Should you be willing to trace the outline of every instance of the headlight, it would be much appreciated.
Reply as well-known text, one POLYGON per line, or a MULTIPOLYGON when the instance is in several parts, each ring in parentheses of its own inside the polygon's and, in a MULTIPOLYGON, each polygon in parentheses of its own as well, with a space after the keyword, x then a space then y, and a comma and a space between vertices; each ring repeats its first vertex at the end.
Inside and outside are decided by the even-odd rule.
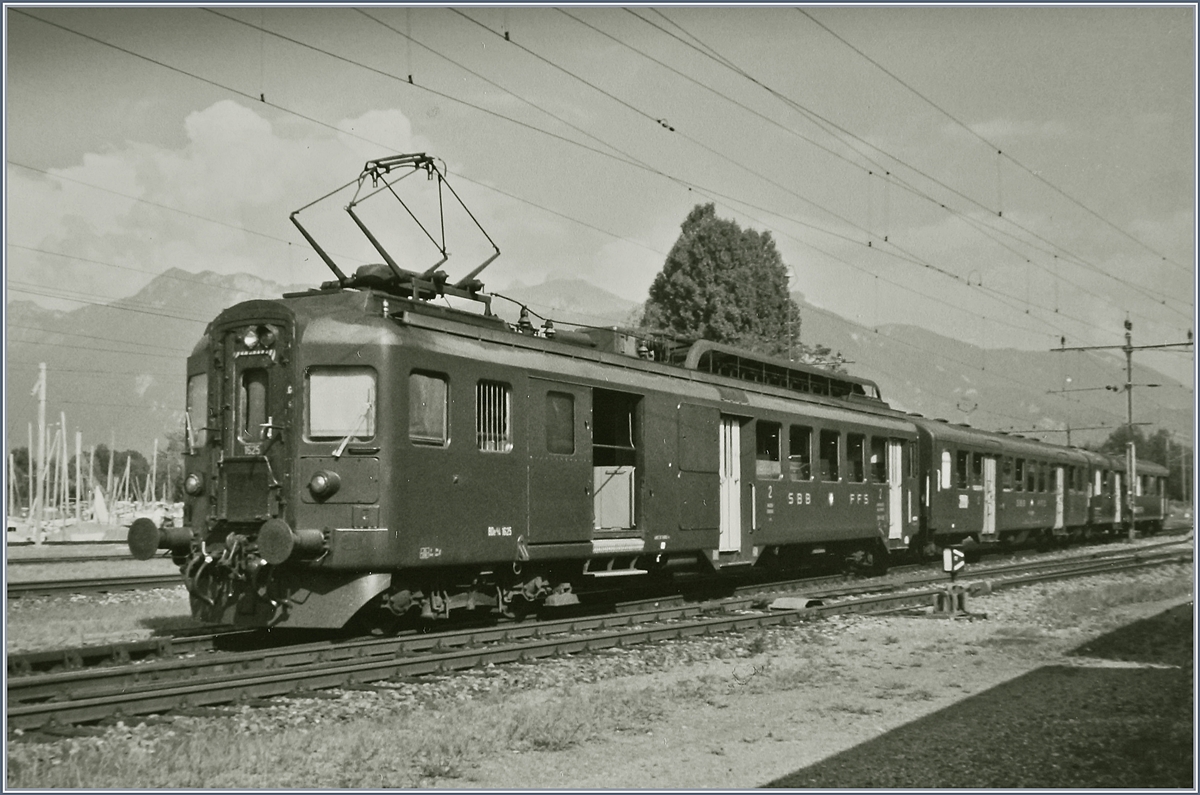
POLYGON ((259 340, 257 331, 253 328, 247 329, 243 337, 243 344, 248 349, 252 349, 257 346, 259 340))
POLYGON ((325 470, 322 470, 315 473, 311 479, 309 485, 310 492, 317 499, 325 499, 336 493, 340 486, 340 479, 337 473, 325 470))
POLYGON ((258 329, 258 336, 259 342, 263 348, 268 348, 272 347, 276 340, 275 332, 268 326, 260 326, 258 329))
POLYGON ((204 479, 199 473, 191 473, 186 478, 184 484, 184 489, 186 493, 192 496, 198 496, 204 492, 204 479))

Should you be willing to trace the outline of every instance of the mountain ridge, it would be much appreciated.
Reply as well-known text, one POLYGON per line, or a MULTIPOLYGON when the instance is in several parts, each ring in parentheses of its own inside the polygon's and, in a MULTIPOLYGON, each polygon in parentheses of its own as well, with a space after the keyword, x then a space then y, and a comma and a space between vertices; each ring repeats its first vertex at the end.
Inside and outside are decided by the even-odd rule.
MULTIPOLYGON (((10 448, 25 445, 28 424, 36 419, 36 399, 30 394, 40 360, 48 364, 48 418, 53 424, 65 411, 69 433, 83 431, 85 445, 115 443, 118 448, 146 450, 181 424, 184 399, 184 362, 210 320, 225 307, 251 298, 270 298, 304 288, 269 282, 249 274, 222 275, 209 271, 195 273, 171 267, 133 295, 107 305, 87 305, 72 311, 49 310, 29 301, 8 302, 9 356, 6 429, 10 448)), ((914 326, 891 324, 872 329, 808 303, 797 293, 802 318, 801 333, 805 344, 822 344, 847 356, 847 372, 877 381, 884 397, 894 408, 995 430, 1026 430, 1041 426, 1086 428, 1102 425, 1109 429, 1124 424, 1124 402, 1103 391, 1070 396, 1052 393, 1063 388, 1068 369, 1076 385, 1123 382, 1123 367, 1106 367, 1097 356, 1068 360, 1056 352, 982 348, 914 326)), ((639 305, 578 278, 550 280, 539 285, 510 284, 501 294, 512 300, 493 302, 494 311, 514 323, 521 305, 559 325, 626 326, 639 305)), ((1190 437, 1192 406, 1185 389, 1160 389, 1153 400, 1135 391, 1136 418, 1190 437)), ((1171 382, 1166 376, 1135 362, 1134 383, 1171 382)), ((1072 441, 1101 441, 1108 431, 1081 432, 1072 441)), ((1046 436, 1049 441, 1066 441, 1062 432, 1046 436)))

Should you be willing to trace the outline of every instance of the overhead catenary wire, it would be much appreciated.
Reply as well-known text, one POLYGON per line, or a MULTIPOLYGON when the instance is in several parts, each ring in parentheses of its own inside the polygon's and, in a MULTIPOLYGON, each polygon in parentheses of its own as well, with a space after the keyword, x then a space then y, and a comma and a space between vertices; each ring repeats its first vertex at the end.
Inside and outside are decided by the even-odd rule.
MULTIPOLYGON (((512 196, 512 194, 504 194, 521 201, 527 201, 523 199, 519 197, 512 196)), ((578 219, 572 219, 568 216, 558 213, 561 217, 568 218, 566 219, 571 220, 578 221, 578 219)), ((337 128, 327 124, 323 126, 328 126, 334 129, 339 129, 337 128)), ((491 189, 489 186, 483 186, 486 188, 491 189)), ((620 239, 629 240, 626 238, 622 238, 620 239)), ((606 230, 597 230, 603 232, 606 230)), ((604 232, 607 234, 611 234, 612 233, 604 232)), ((341 132, 345 132, 344 130, 340 130, 341 132)), ((629 241, 632 242, 634 241, 629 241)))
MULTIPOLYGON (((276 36, 291 43, 298 45, 329 56, 353 65, 359 66, 372 72, 386 76, 396 80, 400 80, 395 76, 382 71, 359 63, 350 59, 330 53, 322 48, 316 47, 286 36, 269 31, 266 32, 271 35, 276 36)), ((445 94, 444 92, 440 92, 426 87, 420 87, 425 90, 430 91, 436 95, 458 102, 465 104, 478 110, 482 110, 493 115, 510 121, 514 121, 509 117, 483 109, 471 103, 467 103, 445 94)), ((338 131, 339 133, 346 134, 346 131, 334 125, 314 119, 303 114, 298 114, 291 110, 280 106, 275 105, 276 108, 288 113, 292 113, 297 116, 324 126, 338 131)), ((552 133, 547 133, 539 128, 519 122, 515 122, 517 123, 561 139, 576 146, 581 146, 586 149, 589 149, 593 151, 599 151, 578 142, 577 142, 557 136, 552 133)), ((944 274, 961 282, 961 278, 956 276, 956 275, 925 262, 920 262, 921 265, 930 269, 944 274)), ((224 14, 221 14, 210 9, 206 9, 213 13, 242 25, 252 28, 256 28, 256 26, 251 23, 246 22, 224 14)), ((663 174, 660 172, 656 172, 663 176, 667 176, 668 179, 673 179, 678 183, 686 185, 690 188, 693 187, 685 181, 675 179, 663 174)), ((103 40, 88 36, 85 34, 79 34, 86 38, 90 39, 99 43, 106 44, 103 40)), ((59 25, 55 23, 47 23, 73 33, 77 32, 63 26, 59 25)), ((221 85, 204 78, 196 78, 213 85, 221 85)), ((117 49, 123 52, 131 52, 120 47, 113 46, 117 49)), ((45 21, 35 16, 26 14, 29 16, 40 21, 45 21)), ((167 68, 177 71, 183 71, 167 65, 167 68)), ((228 89, 236 93, 241 94, 245 92, 239 92, 235 89, 228 89)), ((613 236, 622 239, 628 239, 621 236, 613 234, 613 236)), ((130 53, 142 58, 146 58, 135 53, 130 53)), ((822 230, 829 234, 835 234, 837 233, 832 233, 827 230, 822 230)), ((187 72, 182 72, 185 74, 189 74, 189 76, 194 76, 187 72)), ((604 152, 597 152, 601 154, 609 154, 604 152)), ((530 202, 532 206, 539 206, 537 205, 530 202)), ((354 136, 357 137, 362 138, 362 136, 354 136)), ((145 59, 149 61, 153 59, 145 59)), ((516 197, 521 201, 520 197, 516 197)), ((363 140, 369 140, 364 138, 363 138, 363 140)))
POLYGON ((1108 226, 1163 261, 1189 272, 1193 269, 1170 259, 1134 236, 1097 212, 1047 179, 1036 170, 1029 167, 1014 158, 1008 153, 1004 153, 1000 147, 963 122, 940 105, 831 29, 825 24, 818 20, 807 10, 797 7, 796 10, 885 74, 944 115, 961 128, 982 142, 997 154, 997 169, 1001 158, 1008 161, 1108 226))
MULTIPOLYGON (((881 150, 840 125, 802 105, 781 92, 764 83, 719 54, 709 46, 700 47, 683 39, 628 9, 625 10, 638 19, 662 31, 763 89, 819 126, 827 126, 856 142, 882 154, 975 206, 994 214, 995 212, 978 201, 897 157, 881 150)), ((1112 274, 1065 249, 1041 235, 1014 223, 1010 217, 1003 220, 1056 250, 1077 263, 1138 292, 1158 304, 1172 311, 1185 314, 1182 310, 1174 309, 1167 304, 1166 300, 1174 300, 1171 296, 1160 298, 1152 296, 1142 287, 1112 274)), ((939 202, 921 191, 911 187, 913 194, 935 201, 942 209, 955 213, 945 202, 939 202)), ((655 8, 655 13, 667 20, 663 13, 655 8)), ((903 180, 896 180, 898 185, 908 186, 903 180)), ((700 41, 697 37, 687 34, 695 41, 700 41)), ((867 155, 854 147, 862 157, 867 155)), ((881 168, 877 161, 869 161, 881 168)), ((671 22, 676 27, 683 30, 678 24, 671 22)))
MULTIPOLYGON (((870 237, 870 230, 863 228, 844 216, 834 213, 799 194, 775 180, 758 172, 706 145, 686 133, 681 132, 677 134, 708 152, 759 178, 810 205, 829 213, 842 222, 865 233, 870 237)), ((892 242, 891 247, 903 254, 903 259, 930 269, 961 282, 965 281, 958 275, 930 263, 892 242)), ((613 97, 609 92, 596 88, 593 83, 556 64, 525 46, 518 45, 522 50, 551 65, 560 71, 599 91, 606 96, 613 97)), ((494 35, 500 34, 459 11, 454 11, 494 35)), ((1059 327, 1045 320, 1041 321, 1057 332, 1064 331, 1059 327)), ((987 290, 989 294, 1006 295, 996 290, 987 290)), ((841 235, 848 242, 862 242, 841 235)), ((640 115, 649 117, 652 115, 639 110, 640 115)), ((619 102, 628 107, 633 107, 619 98, 619 102)), ((1089 322, 1080 318, 1072 318, 1083 323, 1089 322)), ((828 234, 838 235, 827 230, 821 230, 828 234)), ((1094 326, 1098 331, 1102 327, 1094 326)))

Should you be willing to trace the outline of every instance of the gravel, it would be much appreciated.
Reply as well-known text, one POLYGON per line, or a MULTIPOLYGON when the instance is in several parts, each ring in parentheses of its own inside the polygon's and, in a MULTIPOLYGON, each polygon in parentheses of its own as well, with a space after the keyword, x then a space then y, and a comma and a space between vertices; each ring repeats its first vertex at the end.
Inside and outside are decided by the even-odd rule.
MULTIPOLYGON (((337 698, 288 698, 232 707, 219 717, 185 717, 110 727, 97 736, 41 742, 11 731, 8 744, 10 787, 14 767, 53 766, 92 748, 104 755, 162 754, 190 732, 241 736, 290 730, 318 734, 346 726, 520 697, 573 698, 617 692, 662 694, 661 716, 634 726, 606 727, 559 751, 501 747, 476 753, 466 769, 396 781, 396 785, 503 788, 889 787, 1192 787, 1194 674, 1191 588, 1195 570, 1189 565, 1030 587, 971 599, 968 609, 988 614, 986 620, 928 620, 919 618, 840 616, 804 625, 627 647, 571 657, 402 680, 380 690, 331 691, 337 698)), ((254 780, 253 786, 299 786, 280 771, 278 780, 254 780)))

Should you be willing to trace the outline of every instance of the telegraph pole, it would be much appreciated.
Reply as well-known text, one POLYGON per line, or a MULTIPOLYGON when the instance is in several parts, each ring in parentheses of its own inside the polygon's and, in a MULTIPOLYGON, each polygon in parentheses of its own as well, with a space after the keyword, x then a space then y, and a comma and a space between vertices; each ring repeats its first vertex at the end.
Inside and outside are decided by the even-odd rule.
POLYGON ((1136 490, 1136 448, 1133 435, 1134 425, 1133 416, 1132 392, 1134 385, 1132 379, 1132 355, 1134 350, 1170 348, 1193 345, 1193 333, 1189 329, 1186 342, 1138 346, 1132 345, 1132 323, 1127 316, 1124 322, 1125 334, 1125 344, 1121 346, 1097 346, 1065 347, 1065 337, 1061 338, 1060 349, 1050 349, 1054 352, 1112 349, 1121 349, 1126 355, 1126 380, 1124 387, 1127 398, 1127 436, 1126 451, 1127 481, 1125 490, 1126 510, 1122 515, 1126 525, 1128 538, 1132 542, 1136 537, 1136 525, 1134 513, 1136 490))

